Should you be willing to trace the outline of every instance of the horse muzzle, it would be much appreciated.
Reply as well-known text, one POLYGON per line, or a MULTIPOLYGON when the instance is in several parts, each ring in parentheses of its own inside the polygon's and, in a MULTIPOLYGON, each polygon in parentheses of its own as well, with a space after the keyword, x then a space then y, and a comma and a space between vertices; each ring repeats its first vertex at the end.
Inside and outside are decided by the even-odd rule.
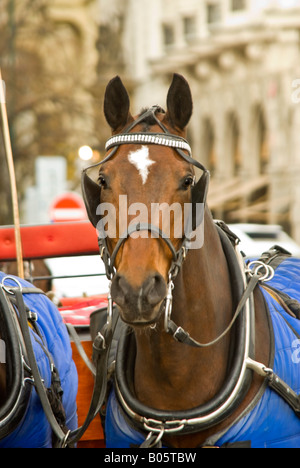
POLYGON ((150 273, 140 286, 132 286, 125 276, 117 272, 112 282, 111 293, 113 301, 119 306, 121 319, 132 326, 147 326, 156 322, 157 322, 160 316, 162 307, 161 306, 166 296, 167 286, 163 277, 158 273, 150 273))

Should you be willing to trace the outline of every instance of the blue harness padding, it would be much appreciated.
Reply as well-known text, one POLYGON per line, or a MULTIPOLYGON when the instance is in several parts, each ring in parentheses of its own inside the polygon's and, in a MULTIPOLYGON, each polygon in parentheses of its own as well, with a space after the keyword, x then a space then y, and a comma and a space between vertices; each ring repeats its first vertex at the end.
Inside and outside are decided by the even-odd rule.
POLYGON ((110 392, 107 408, 105 423, 105 434, 106 448, 131 448, 135 446, 140 446, 145 440, 145 436, 133 428, 125 419, 119 404, 116 398, 114 389, 110 392))
MULTIPOLYGON (((32 312, 37 314, 38 319, 36 323, 43 338, 48 352, 52 355, 53 361, 59 373, 62 388, 64 393, 62 400, 66 416, 66 424, 69 430, 74 430, 78 427, 76 398, 78 389, 78 377, 76 367, 72 357, 72 352, 69 336, 66 327, 58 310, 54 304, 43 294, 23 294, 24 301, 27 306, 32 312)), ((12 433, 0 441, 0 448, 52 448, 52 431, 44 412, 38 396, 33 386, 28 404, 27 409, 22 421, 12 433)), ((39 336, 30 328, 33 347, 40 374, 44 382, 46 388, 51 387, 51 374, 49 358, 43 349, 39 336)), ((17 278, 22 287, 31 288, 34 287, 26 281, 17 278)), ((16 283, 11 280, 6 280, 5 284, 16 288, 16 283)), ((6 275, 0 271, 0 283, 6 275)))
MULTIPOLYGON (((224 443, 250 440, 252 448, 300 448, 300 420, 290 406, 273 390, 268 387, 253 409, 232 427, 218 441, 216 445, 222 446, 224 443)), ((261 288, 271 317, 274 335, 274 358, 273 371, 298 394, 300 393, 300 354, 299 350, 300 340, 300 320, 294 318, 284 310, 282 306, 263 288, 261 288)), ((294 299, 300 301, 300 259, 289 258, 277 267, 274 278, 267 284, 285 293, 294 299)))
MULTIPOLYGON (((273 390, 265 386, 260 394, 257 402, 253 402, 248 412, 230 427, 215 444, 220 447, 225 444, 231 444, 235 442, 250 441, 252 448, 300 448, 300 420, 290 406, 273 390)), ((274 336, 274 363, 271 363, 274 372, 292 388, 296 393, 300 394, 300 338, 300 320, 294 318, 284 310, 282 306, 263 288, 261 288, 270 314, 274 336)), ((105 427, 107 448, 128 448, 135 445, 139 446, 145 439, 145 436, 131 426, 125 418, 117 400, 114 390, 112 390, 108 401, 105 427)), ((294 299, 300 301, 300 259, 289 258, 280 264, 276 270, 274 278, 267 284, 284 292, 294 299)), ((268 367, 270 363, 263 363, 268 367)))

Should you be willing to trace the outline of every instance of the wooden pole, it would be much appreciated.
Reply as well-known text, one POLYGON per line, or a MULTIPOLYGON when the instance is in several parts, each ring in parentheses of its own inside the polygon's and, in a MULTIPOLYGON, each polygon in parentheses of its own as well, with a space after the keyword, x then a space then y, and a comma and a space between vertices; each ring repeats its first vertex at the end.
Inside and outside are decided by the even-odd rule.
POLYGON ((13 214, 15 234, 16 253, 16 257, 18 270, 18 275, 20 278, 24 278, 24 269, 22 247, 19 212, 17 191, 14 164, 12 150, 7 113, 4 85, 2 78, 1 67, 0 69, 0 104, 2 121, 3 127, 3 131, 4 143, 7 161, 8 166, 11 190, 13 210, 13 214))

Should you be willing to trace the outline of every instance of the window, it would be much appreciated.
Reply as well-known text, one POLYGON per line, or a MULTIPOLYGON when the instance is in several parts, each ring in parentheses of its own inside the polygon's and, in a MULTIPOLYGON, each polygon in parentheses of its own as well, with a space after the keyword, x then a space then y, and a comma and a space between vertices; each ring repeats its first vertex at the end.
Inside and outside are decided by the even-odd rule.
POLYGON ((164 24, 163 27, 163 36, 164 44, 166 47, 174 45, 175 39, 175 34, 173 26, 169 24, 164 24))
POLYGON ((220 4, 216 3, 211 3, 207 4, 207 20, 208 24, 211 24, 219 22, 221 18, 221 9, 220 4))
POLYGON ((184 37, 188 40, 194 38, 196 34, 196 22, 195 17, 184 17, 183 19, 184 37))
POLYGON ((246 0, 231 0, 231 10, 234 11, 244 10, 246 7, 246 0))

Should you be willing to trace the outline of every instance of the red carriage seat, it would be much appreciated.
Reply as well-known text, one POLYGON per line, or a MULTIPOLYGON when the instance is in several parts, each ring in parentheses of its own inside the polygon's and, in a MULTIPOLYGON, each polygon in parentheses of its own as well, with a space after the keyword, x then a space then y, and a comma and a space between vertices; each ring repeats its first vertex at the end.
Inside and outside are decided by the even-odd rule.
MULTIPOLYGON (((39 225, 35 225, 21 226, 22 251, 24 260, 30 260, 60 257, 77 256, 99 254, 99 250, 96 231, 89 221, 82 221, 78 222, 67 222, 39 225)), ((92 312, 98 308, 104 307, 106 303, 106 295, 102 295, 90 297, 62 298, 61 301, 62 305, 59 309, 64 320, 76 326, 85 326, 89 325, 89 317, 92 312)), ((0 227, 0 261, 16 261, 16 254, 14 227, 0 227)))
MULTIPOLYGON (((83 255, 95 254, 99 252, 96 230, 89 221, 82 221, 78 222, 68 222, 48 224, 46 225, 21 226, 21 236, 22 240, 23 256, 25 260, 83 255)), ((14 227, 0 227, 0 257, 1 261, 11 261, 16 259, 16 252, 14 227)))

